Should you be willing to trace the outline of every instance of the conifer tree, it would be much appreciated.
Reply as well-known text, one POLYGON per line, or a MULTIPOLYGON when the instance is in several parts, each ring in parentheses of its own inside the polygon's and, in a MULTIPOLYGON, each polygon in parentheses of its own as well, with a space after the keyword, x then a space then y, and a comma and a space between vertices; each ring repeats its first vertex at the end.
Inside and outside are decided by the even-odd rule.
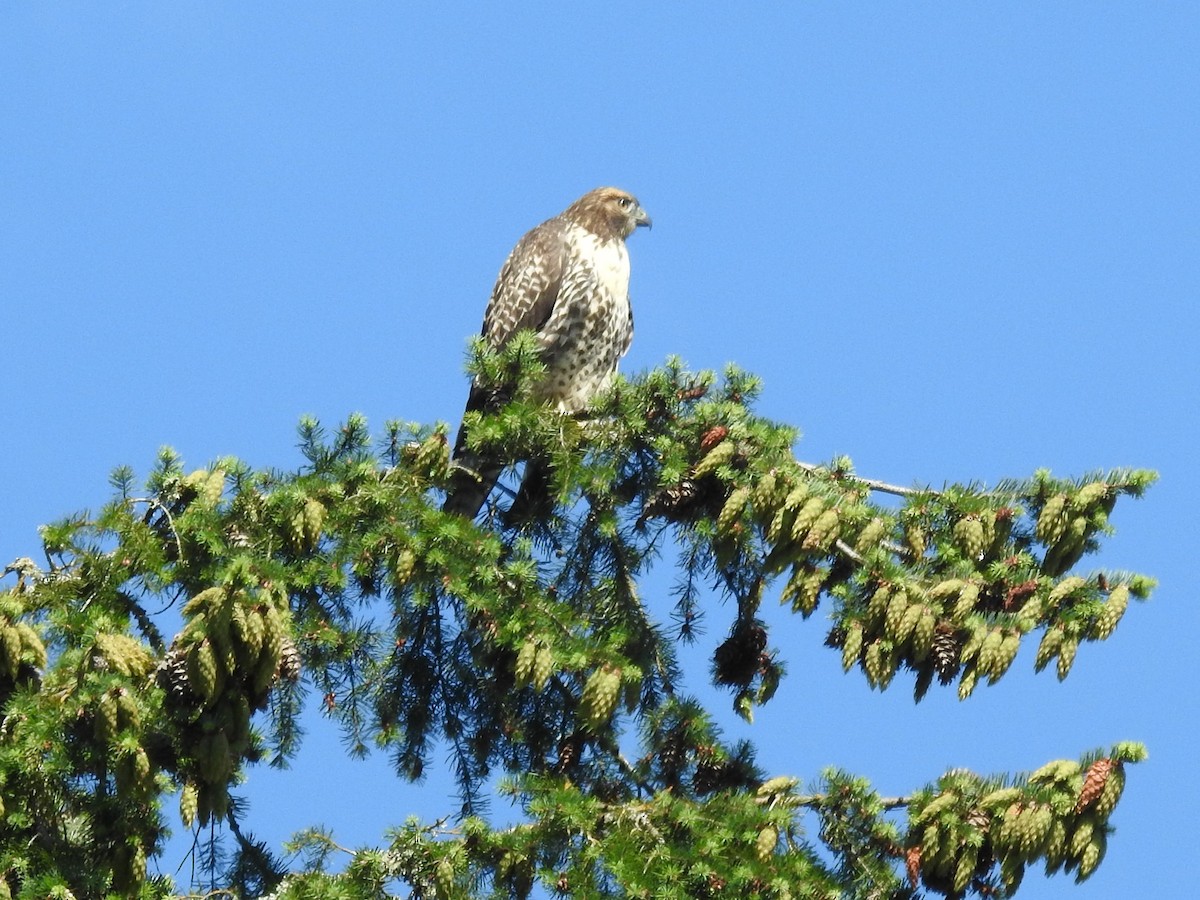
POLYGON ((746 720, 777 691, 786 663, 760 611, 778 600, 820 629, 849 676, 876 690, 953 691, 963 700, 1006 675, 1023 640, 1037 642, 1036 666, 1066 679, 1078 652, 1111 636, 1128 607, 1154 588, 1147 576, 1079 568, 1100 546, 1119 496, 1139 497, 1156 475, 1131 469, 1062 479, 1045 471, 992 486, 897 487, 857 475, 846 457, 818 465, 795 457, 796 431, 755 414, 758 380, 738 370, 690 373, 678 362, 616 384, 584 418, 566 418, 535 403, 526 387, 538 372, 535 344, 520 337, 498 353, 476 345, 472 371, 489 383, 517 386, 505 407, 470 421, 471 442, 506 460, 539 462, 550 474, 553 508, 513 522, 501 490, 475 523, 440 509, 450 472, 446 428, 389 423, 377 439, 358 415, 330 433, 309 419, 299 427, 305 464, 297 471, 257 470, 231 457, 194 471, 165 449, 142 487, 128 468, 113 473, 111 502, 42 528, 40 558, 14 561, 0 601, 0 897, 162 897, 224 889, 239 897, 452 898, 541 896, 834 898, 1012 896, 1031 867, 1087 878, 1101 862, 1128 770, 1146 751, 1132 742, 1048 762, 1029 774, 932 773, 903 797, 883 797, 851 772, 763 772, 751 743, 725 740, 714 715, 691 694, 707 675, 746 720), (331 835, 296 824, 301 863, 290 867, 249 832, 237 787, 258 765, 284 763, 303 750, 296 721, 306 692, 323 698, 354 751, 383 747, 400 778, 415 779, 448 747, 462 803, 434 821, 402 820, 371 849, 343 856, 331 835), (146 875, 168 832, 192 829, 220 862, 199 886, 146 875), (682 673, 675 654, 701 618, 724 635, 708 673, 682 673), (646 603, 638 585, 673 552, 678 586, 672 609, 646 603), (491 825, 483 802, 496 777, 525 814, 515 826, 491 825), (804 834, 800 819, 815 813, 820 833, 804 834))

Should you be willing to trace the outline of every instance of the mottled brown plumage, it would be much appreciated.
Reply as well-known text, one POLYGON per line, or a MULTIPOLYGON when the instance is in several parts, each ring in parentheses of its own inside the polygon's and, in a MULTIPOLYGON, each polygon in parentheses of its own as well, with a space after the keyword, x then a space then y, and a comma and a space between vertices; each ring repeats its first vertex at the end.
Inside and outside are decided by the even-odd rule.
MULTIPOLYGON (((536 393, 563 413, 580 413, 594 396, 611 382, 619 360, 628 349, 634 331, 628 292, 629 262, 624 240, 638 227, 652 223, 634 196, 615 188, 604 187, 586 193, 559 215, 534 228, 522 237, 503 265, 485 314, 482 335, 493 348, 502 348, 517 332, 528 329, 537 333, 547 371, 536 393)), ((481 458, 465 449, 465 429, 460 429, 454 455, 457 469, 443 508, 471 517, 477 513, 507 461, 481 458)), ((468 412, 484 409, 493 400, 490 394, 473 383, 466 408, 468 412)))

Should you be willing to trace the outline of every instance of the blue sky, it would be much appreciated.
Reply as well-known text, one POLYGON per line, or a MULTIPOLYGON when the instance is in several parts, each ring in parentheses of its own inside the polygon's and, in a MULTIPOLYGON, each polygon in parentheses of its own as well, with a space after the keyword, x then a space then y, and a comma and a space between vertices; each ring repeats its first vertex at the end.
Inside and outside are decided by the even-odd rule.
MULTIPOLYGON (((698 368, 734 361, 765 378, 761 411, 802 427, 801 458, 850 454, 862 474, 902 483, 1023 476, 1044 465, 1063 475, 1122 464, 1158 468, 1164 478, 1141 503, 1117 507, 1117 534, 1096 564, 1153 573, 1162 583, 1152 602, 1132 610, 1110 643, 1084 647, 1066 684, 1032 673, 1032 647, 1009 677, 963 704, 935 692, 915 709, 905 684, 875 695, 821 646, 822 625, 779 620, 790 676, 753 728, 729 727, 760 742, 766 767, 807 779, 832 763, 870 777, 884 793, 902 793, 956 765, 987 771, 1020 770, 1125 738, 1147 741, 1152 759, 1132 770, 1106 863, 1083 888, 1030 874, 1021 897, 1183 896, 1191 890, 1197 744, 1195 523, 1200 265, 1200 7, 1190 3, 814 4, 125 4, 11 3, 0 9, 0 409, 0 557, 33 553, 38 524, 107 498, 106 475, 119 463, 147 471, 160 444, 171 444, 196 466, 227 453, 264 467, 296 465, 294 427, 301 414, 456 422, 465 394, 462 359, 502 259, 520 234, 599 183, 635 191, 656 222, 631 240, 636 336, 624 370, 637 372, 676 353, 698 368)), ((252 828, 275 844, 306 823, 327 822, 349 844, 369 843, 412 811, 432 818, 451 805, 444 777, 414 788, 389 780, 383 761, 339 763, 337 737, 316 732, 289 777, 251 773, 252 828)))

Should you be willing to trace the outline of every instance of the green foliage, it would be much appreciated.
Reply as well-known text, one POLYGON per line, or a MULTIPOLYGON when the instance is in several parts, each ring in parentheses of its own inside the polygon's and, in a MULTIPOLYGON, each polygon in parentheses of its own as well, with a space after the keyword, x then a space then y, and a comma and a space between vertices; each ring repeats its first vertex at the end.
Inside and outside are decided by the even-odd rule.
POLYGON ((357 415, 332 433, 308 418, 299 426, 304 466, 296 472, 258 471, 233 458, 188 473, 175 453, 164 449, 140 493, 130 469, 114 472, 112 502, 43 528, 44 571, 25 559, 11 567, 19 583, 0 596, 0 896, 169 896, 177 887, 145 874, 171 826, 203 835, 208 887, 281 897, 526 897, 536 885, 564 895, 591 897, 906 897, 919 887, 948 895, 1010 893, 1034 861, 1087 878, 1100 860, 1127 766, 1145 753, 1133 744, 1003 781, 955 771, 908 797, 885 802, 858 778, 828 771, 810 794, 759 770, 751 744, 725 742, 706 709, 688 695, 674 653, 703 617, 728 616, 710 673, 744 718, 771 699, 786 670, 760 612, 771 595, 807 619, 823 604, 833 624, 826 642, 880 691, 909 669, 918 699, 936 685, 954 685, 960 698, 1005 676, 1023 639, 1038 637, 1037 665, 1067 676, 1080 645, 1109 638, 1132 600, 1148 597, 1153 580, 1124 572, 1075 573, 1083 557, 1098 550, 1119 496, 1139 497, 1155 478, 1149 471, 1115 471, 1067 481, 1044 473, 997 485, 900 488, 858 477, 845 457, 818 466, 795 459, 796 432, 753 413, 759 382, 743 372, 689 373, 677 362, 615 386, 586 418, 566 419, 529 399, 537 347, 518 339, 498 354, 476 346, 472 370, 506 402, 496 413, 471 417, 471 446, 504 459, 533 461, 548 470, 554 510, 531 521, 506 522, 503 499, 493 499, 474 523, 439 508, 451 475, 446 430, 390 422, 377 442, 357 415), (463 799, 455 819, 402 823, 377 848, 344 853, 323 831, 299 833, 290 870, 249 834, 234 790, 260 762, 282 764, 301 749, 297 719, 304 691, 313 691, 343 730, 351 753, 387 752, 400 778, 420 779, 435 750, 449 748, 463 799), (679 549, 674 608, 655 608, 638 587, 665 547, 679 549), (485 820, 484 786, 498 773, 526 815, 521 825, 496 829, 485 820))

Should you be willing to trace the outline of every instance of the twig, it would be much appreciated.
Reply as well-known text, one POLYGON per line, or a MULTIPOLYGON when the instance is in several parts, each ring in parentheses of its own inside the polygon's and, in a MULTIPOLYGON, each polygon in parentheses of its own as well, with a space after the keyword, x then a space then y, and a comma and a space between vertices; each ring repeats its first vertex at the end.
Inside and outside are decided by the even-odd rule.
POLYGON ((180 564, 184 563, 184 554, 180 538, 170 511, 161 501, 156 498, 127 498, 126 502, 131 505, 137 503, 144 503, 161 510, 164 514, 166 518, 177 548, 178 556, 178 561, 180 564))
POLYGON ((835 548, 854 562, 860 565, 865 561, 862 556, 845 542, 841 539, 835 540, 835 548))
MULTIPOLYGON (((796 799, 796 805, 817 809, 824 805, 829 798, 828 794, 799 795, 796 799)), ((903 796, 880 797, 879 802, 884 810, 892 810, 908 806, 911 802, 911 798, 903 796)))
POLYGON ((643 779, 639 778, 634 766, 623 754, 614 741, 598 739, 594 745, 603 750, 621 769, 626 777, 641 791, 648 794, 654 794, 653 789, 643 779))
MULTIPOLYGON (((845 480, 852 480, 864 485, 873 491, 904 497, 927 493, 928 489, 909 488, 851 474, 841 476, 845 480)), ((811 473, 830 472, 826 466, 796 460, 797 466, 811 473)))

